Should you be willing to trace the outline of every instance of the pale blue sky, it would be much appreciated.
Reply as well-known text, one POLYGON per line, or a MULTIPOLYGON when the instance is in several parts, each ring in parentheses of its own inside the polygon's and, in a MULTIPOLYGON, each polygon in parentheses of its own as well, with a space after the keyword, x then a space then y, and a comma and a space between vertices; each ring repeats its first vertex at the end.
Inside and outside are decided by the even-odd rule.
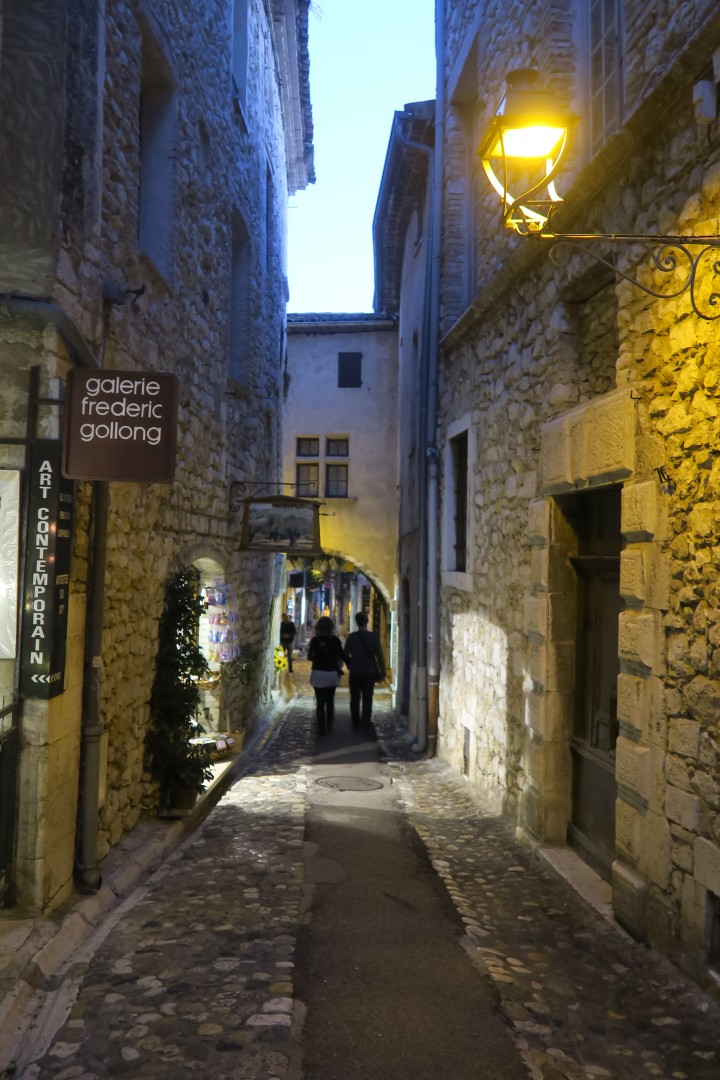
POLYGON ((372 312, 373 290, 372 223, 394 112, 410 102, 435 98, 434 0, 318 0, 310 14, 309 36, 311 97, 313 106, 316 183, 291 198, 288 214, 288 270, 291 312, 372 312))

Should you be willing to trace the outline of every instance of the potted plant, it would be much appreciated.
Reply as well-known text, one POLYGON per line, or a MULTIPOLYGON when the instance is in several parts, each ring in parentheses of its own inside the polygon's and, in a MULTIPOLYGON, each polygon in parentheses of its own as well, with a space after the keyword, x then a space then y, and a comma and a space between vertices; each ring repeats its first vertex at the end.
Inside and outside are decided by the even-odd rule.
POLYGON ((150 699, 151 723, 146 738, 146 768, 160 784, 160 813, 191 809, 205 781, 211 778, 210 753, 206 746, 191 744, 196 732, 196 718, 200 701, 198 681, 209 669, 198 643, 198 622, 205 606, 200 594, 200 574, 190 566, 179 571, 167 581, 164 607, 159 626, 156 671, 150 699))

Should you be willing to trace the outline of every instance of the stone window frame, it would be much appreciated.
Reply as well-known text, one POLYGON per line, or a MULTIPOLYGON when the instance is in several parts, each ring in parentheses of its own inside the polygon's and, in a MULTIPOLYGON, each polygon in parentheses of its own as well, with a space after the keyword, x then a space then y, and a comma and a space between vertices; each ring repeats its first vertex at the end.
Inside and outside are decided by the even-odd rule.
POLYGON ((252 335, 251 300, 252 254, 250 233, 242 215, 237 210, 233 213, 231 232, 230 307, 230 334, 228 368, 228 376, 241 386, 247 381, 252 335))
POLYGON ((441 578, 443 586, 453 587, 463 591, 473 591, 474 523, 474 513, 475 473, 477 453, 471 414, 467 413, 448 425, 443 450, 443 494, 441 514, 441 578), (461 434, 467 434, 466 541, 466 559, 464 571, 455 570, 455 516, 453 442, 461 434))
POLYGON ((588 160, 598 153, 612 135, 619 131, 622 124, 624 108, 624 88, 623 45, 625 31, 622 0, 613 0, 613 26, 598 25, 592 14, 600 10, 603 22, 607 8, 607 0, 583 0, 578 6, 578 16, 575 35, 578 59, 577 68, 577 82, 579 111, 589 119, 585 127, 585 153, 588 160), (597 70, 597 62, 601 65, 605 76, 600 80, 594 78, 593 72, 597 70), (613 98, 615 102, 615 116, 608 115, 613 98), (598 124, 598 108, 602 116, 598 124))
POLYGON ((462 174, 453 176, 453 189, 459 202, 461 225, 458 239, 462 263, 461 272, 461 289, 463 310, 473 302, 477 289, 478 263, 477 253, 479 209, 485 187, 481 161, 476 152, 484 122, 484 102, 478 88, 477 61, 478 38, 476 33, 469 39, 466 54, 461 57, 458 73, 453 73, 449 97, 450 113, 454 119, 451 138, 455 145, 457 157, 463 160, 462 174))
POLYGON ((231 78, 233 98, 244 120, 247 112, 247 97, 249 54, 249 0, 233 0, 232 10, 231 39, 231 78))
POLYGON ((138 248, 167 282, 172 282, 174 276, 177 176, 178 110, 177 80, 168 56, 148 22, 143 19, 139 22, 142 40, 141 49, 140 95, 138 106, 139 139, 138 216, 138 248))

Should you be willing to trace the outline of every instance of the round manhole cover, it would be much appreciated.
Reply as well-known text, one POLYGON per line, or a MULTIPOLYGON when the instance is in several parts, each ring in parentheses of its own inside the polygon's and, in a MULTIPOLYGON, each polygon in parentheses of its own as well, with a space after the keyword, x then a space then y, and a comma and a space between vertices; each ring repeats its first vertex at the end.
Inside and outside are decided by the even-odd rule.
POLYGON ((316 779, 316 784, 331 789, 339 791, 363 791, 378 790, 383 788, 383 784, 374 780, 361 777, 343 776, 328 776, 316 779))

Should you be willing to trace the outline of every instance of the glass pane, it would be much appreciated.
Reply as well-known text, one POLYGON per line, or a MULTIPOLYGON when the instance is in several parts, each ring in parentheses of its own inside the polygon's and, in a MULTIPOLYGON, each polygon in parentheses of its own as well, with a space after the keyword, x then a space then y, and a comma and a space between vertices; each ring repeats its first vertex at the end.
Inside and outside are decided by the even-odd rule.
POLYGON ((319 455, 319 438, 315 437, 299 437, 297 440, 297 456, 311 456, 315 457, 319 455))

